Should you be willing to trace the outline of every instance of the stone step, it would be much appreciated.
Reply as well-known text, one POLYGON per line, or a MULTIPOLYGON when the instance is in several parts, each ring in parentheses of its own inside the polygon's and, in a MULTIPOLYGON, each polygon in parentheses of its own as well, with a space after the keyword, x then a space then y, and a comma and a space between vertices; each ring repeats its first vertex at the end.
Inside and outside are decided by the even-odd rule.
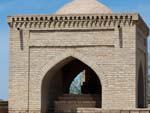
POLYGON ((69 94, 65 94, 63 95, 59 97, 58 96, 58 100, 65 100, 69 101, 74 100, 82 100, 85 101, 83 100, 89 101, 96 100, 98 96, 98 95, 82 94, 82 95, 69 94))
POLYGON ((65 94, 59 97, 58 98, 54 103, 55 104, 54 111, 55 109, 55 113, 70 113, 68 112, 72 113, 77 111, 75 110, 78 108, 95 108, 97 106, 96 99, 98 96, 97 94, 93 95, 89 94, 82 94, 78 95, 72 94, 65 94))
POLYGON ((82 104, 86 104, 86 103, 90 104, 90 102, 92 106, 94 102, 95 103, 97 101, 82 101, 78 100, 80 101, 55 101, 56 105, 57 103, 68 104, 72 103, 75 104, 79 104, 77 103, 82 104))
POLYGON ((86 97, 84 96, 88 97, 92 97, 96 95, 95 94, 91 95, 93 94, 63 94, 63 97, 86 97))
POLYGON ((87 107, 91 108, 95 108, 96 106, 96 101, 55 101, 55 112, 62 112, 60 113, 64 112, 62 113, 67 112, 74 112, 77 110, 75 109, 81 107, 84 108, 89 108, 87 107))
POLYGON ((75 100, 84 100, 82 101, 87 100, 92 100, 90 101, 94 100, 93 97, 62 97, 64 96, 60 97, 59 96, 58 100, 64 100, 68 101, 75 100))

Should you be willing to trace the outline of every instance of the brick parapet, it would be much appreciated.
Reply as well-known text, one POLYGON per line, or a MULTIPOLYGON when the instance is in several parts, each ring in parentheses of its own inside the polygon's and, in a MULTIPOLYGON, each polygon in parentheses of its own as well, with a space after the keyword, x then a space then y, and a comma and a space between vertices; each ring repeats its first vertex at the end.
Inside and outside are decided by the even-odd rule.
POLYGON ((125 13, 123 14, 104 14, 86 15, 24 15, 12 16, 8 16, 7 20, 10 27, 20 29, 28 29, 33 30, 38 29, 49 30, 53 30, 72 29, 108 29, 108 27, 111 28, 122 25, 125 26, 132 26, 136 24, 137 25, 141 26, 143 31, 147 36, 148 34, 148 28, 147 26, 142 19, 137 13, 125 13))

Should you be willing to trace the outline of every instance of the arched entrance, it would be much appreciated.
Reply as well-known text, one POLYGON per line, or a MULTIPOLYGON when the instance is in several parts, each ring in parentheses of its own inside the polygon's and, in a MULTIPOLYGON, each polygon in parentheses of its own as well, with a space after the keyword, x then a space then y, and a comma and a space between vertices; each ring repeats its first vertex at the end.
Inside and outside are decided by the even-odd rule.
POLYGON ((102 101, 101 102, 102 96, 102 89, 100 81, 98 77, 94 71, 86 64, 81 61, 80 60, 73 57, 68 57, 57 64, 51 69, 48 71, 44 78, 42 82, 41 99, 41 105, 42 113, 46 113, 52 111, 53 113, 56 109, 58 110, 62 110, 61 112, 64 110, 71 111, 78 107, 101 107, 102 101), (70 88, 72 83, 77 76, 83 72, 84 70, 84 81, 82 77, 82 83, 77 87, 80 87, 81 91, 80 94, 71 94, 70 92, 70 88), (68 107, 69 103, 73 106, 68 107), (74 104, 74 103, 79 103, 75 105, 74 104), (60 107, 61 105, 61 109, 60 107), (66 105, 66 109, 65 107, 66 105))

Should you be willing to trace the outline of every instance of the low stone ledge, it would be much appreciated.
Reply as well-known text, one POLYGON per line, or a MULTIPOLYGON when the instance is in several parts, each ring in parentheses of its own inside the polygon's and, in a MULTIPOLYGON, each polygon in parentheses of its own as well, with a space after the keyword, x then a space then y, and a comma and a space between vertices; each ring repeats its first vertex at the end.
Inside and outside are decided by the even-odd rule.
MULTIPOLYGON (((77 108, 77 110, 75 111, 57 112, 57 111, 54 113, 150 113, 150 109, 146 108, 148 109, 137 109, 123 110, 116 110, 118 109, 114 110, 116 109, 112 110, 108 110, 97 108, 77 108)), ((9 113, 41 113, 41 111, 39 110, 29 110, 31 111, 25 110, 10 110, 9 113)), ((4 113, 2 112, 0 112, 0 113, 4 113)))
MULTIPOLYGON (((39 110, 29 110, 31 111, 27 110, 9 110, 9 113, 41 113, 41 111, 39 110)), ((1 113, 1 112, 0 111, 0 113, 1 113)))
POLYGON ((150 113, 150 109, 146 108, 147 109, 137 109, 123 110, 106 110, 98 108, 77 108, 77 113, 150 113))

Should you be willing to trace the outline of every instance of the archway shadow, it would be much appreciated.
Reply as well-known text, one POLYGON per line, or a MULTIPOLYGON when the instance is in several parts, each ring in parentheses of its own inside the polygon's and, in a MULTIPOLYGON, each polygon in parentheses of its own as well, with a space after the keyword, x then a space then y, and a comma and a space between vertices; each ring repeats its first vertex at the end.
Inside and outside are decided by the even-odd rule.
POLYGON ((74 79, 81 71, 86 70, 86 80, 83 86, 81 86, 82 88, 82 94, 88 94, 95 95, 99 95, 98 98, 95 99, 96 103, 96 106, 94 107, 101 107, 102 101, 102 88, 101 83, 97 75, 96 74, 89 66, 78 59, 71 56, 70 56, 58 63, 51 69, 48 71, 44 78, 42 82, 41 99, 41 107, 42 113, 46 113, 49 111, 54 111, 55 105, 55 101, 58 100, 59 97, 65 94, 69 94, 69 89, 71 84, 74 79))

